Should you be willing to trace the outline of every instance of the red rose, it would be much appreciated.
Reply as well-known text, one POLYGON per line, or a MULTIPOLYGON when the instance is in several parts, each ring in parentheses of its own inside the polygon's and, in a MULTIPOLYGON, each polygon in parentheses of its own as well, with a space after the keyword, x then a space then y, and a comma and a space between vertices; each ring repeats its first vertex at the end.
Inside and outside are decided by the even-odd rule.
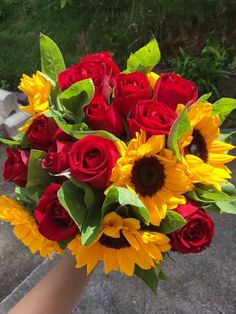
POLYGON ((62 142, 58 140, 56 140, 52 146, 50 148, 47 155, 42 161, 42 168, 47 170, 51 173, 54 174, 58 174, 68 169, 69 169, 69 158, 68 160, 69 153, 73 144, 73 142, 62 142))
POLYGON ((70 167, 71 171, 71 175, 78 180, 90 184, 93 188, 98 189, 105 189, 108 185, 112 170, 119 156, 117 151, 116 146, 113 141, 109 140, 97 135, 89 135, 80 140, 73 144, 69 157, 70 167))
POLYGON ((91 54, 81 59, 80 63, 73 65, 69 68, 62 72, 58 76, 58 83, 62 91, 66 89, 75 83, 88 78, 92 78, 96 90, 96 94, 102 94, 107 100, 109 93, 109 85, 113 88, 115 77, 120 71, 117 65, 113 61, 110 53, 106 52, 101 52, 99 53, 91 54))
POLYGON ((28 165, 29 159, 29 152, 27 151, 22 150, 18 149, 7 148, 7 159, 3 168, 3 176, 5 180, 13 182, 17 185, 21 187, 25 187, 27 182, 28 165))
POLYGON ((120 113, 116 111, 113 105, 109 106, 101 95, 96 95, 93 99, 91 103, 84 108, 84 110, 85 120, 89 127, 94 130, 104 130, 109 132, 117 136, 117 137, 121 137, 124 133, 124 128, 123 119, 120 113))
POLYGON ((179 207, 174 210, 185 218, 187 222, 185 226, 169 235, 171 240, 170 242, 173 249, 178 251, 184 254, 193 253, 197 253, 202 251, 211 244, 211 241, 214 235, 214 224, 210 216, 206 214, 204 210, 191 202, 187 202, 187 204, 178 206, 179 207))
POLYGON ((135 133, 141 129, 145 131, 148 137, 155 135, 163 134, 168 135, 171 127, 177 117, 177 114, 165 104, 158 102, 154 100, 143 100, 138 102, 138 103, 131 112, 130 118, 128 120, 129 132, 132 138, 135 137, 135 133))
POLYGON ((70 136, 66 134, 61 130, 53 119, 54 118, 49 118, 45 116, 42 115, 35 119, 34 119, 27 132, 27 138, 31 145, 31 148, 46 151, 48 151, 49 148, 57 138, 63 141, 70 140, 70 136))
POLYGON ((40 199, 38 204, 34 212, 35 219, 38 226, 39 232, 45 237, 50 240, 55 241, 62 241, 66 239, 74 237, 78 231, 78 229, 76 225, 72 219, 64 208, 59 202, 57 195, 57 191, 60 189, 61 185, 57 184, 50 184, 46 189, 43 195, 40 199))
POLYGON ((150 95, 150 87, 146 76, 138 72, 134 72, 129 74, 124 74, 122 73, 116 76, 116 82, 114 88, 114 97, 115 95, 114 104, 115 108, 119 111, 126 117, 133 107, 141 100, 148 99, 150 95))
POLYGON ((160 102, 167 104, 172 110, 176 110, 178 104, 182 104, 186 105, 188 103, 193 103, 197 100, 198 96, 198 89, 195 83, 191 81, 187 80, 176 74, 172 73, 162 73, 158 79, 154 88, 154 99, 160 102))

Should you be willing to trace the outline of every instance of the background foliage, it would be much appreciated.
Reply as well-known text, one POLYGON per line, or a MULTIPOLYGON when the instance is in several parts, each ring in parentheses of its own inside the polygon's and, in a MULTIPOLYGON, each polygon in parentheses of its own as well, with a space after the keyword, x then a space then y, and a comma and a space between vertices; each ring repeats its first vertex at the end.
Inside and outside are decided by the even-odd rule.
POLYGON ((61 0, 0 0, 0 87, 16 90, 21 73, 32 74, 39 66, 39 57, 38 36, 40 32, 48 35, 57 42, 63 53, 68 66, 78 61, 81 56, 87 53, 104 50, 110 50, 118 64, 123 68, 129 54, 148 42, 153 33, 156 37, 160 45, 162 56, 161 68, 173 67, 179 73, 190 79, 195 79, 203 92, 212 88, 216 96, 219 92, 217 84, 219 79, 228 75, 227 70, 234 71, 236 66, 236 18, 236 1, 232 0, 142 0, 61 0))

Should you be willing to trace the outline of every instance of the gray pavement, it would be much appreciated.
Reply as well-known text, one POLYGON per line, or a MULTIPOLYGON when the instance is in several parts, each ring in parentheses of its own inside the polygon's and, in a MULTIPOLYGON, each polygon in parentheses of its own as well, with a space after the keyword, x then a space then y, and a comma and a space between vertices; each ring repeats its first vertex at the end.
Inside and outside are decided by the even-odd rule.
MULTIPOLYGON (((39 256, 30 254, 31 253, 20 241, 16 239, 12 231, 12 226, 6 223, 0 221, 0 301, 4 298, 17 286, 24 280, 26 276, 30 274, 37 265, 42 262, 43 259, 39 256)), ((14 185, 3 181, 2 178, 2 167, 5 161, 5 147, 0 143, 0 195, 5 194, 10 196, 14 196, 14 185)))
MULTIPOLYGON (((181 255, 173 252, 171 256, 176 261, 167 260, 164 269, 166 274, 171 278, 167 281, 161 282, 156 296, 137 278, 128 278, 118 273, 112 273, 107 276, 103 274, 101 264, 95 271, 78 305, 74 309, 73 313, 94 314, 121 314, 125 313, 140 314, 186 314, 190 313, 197 314, 214 313, 231 314, 236 313, 236 278, 235 274, 236 264, 236 216, 228 215, 212 215, 215 222, 215 235, 211 247, 201 254, 181 255)), ((26 277, 36 265, 40 263, 41 259, 28 253, 12 235, 10 229, 3 224, 0 228, 0 269, 1 273, 0 290, 1 299, 6 297, 14 286, 17 287, 22 278, 26 277)), ((54 264, 50 261, 45 261, 6 299, 0 305, 0 313, 3 314, 39 280, 43 274, 49 270, 54 264)), ((12 187, 0 183, 1 192, 12 193, 12 187)), ((236 172, 235 162, 232 171, 236 172)), ((3 162, 0 156, 0 166, 3 162)), ((0 145, 0 153, 3 149, 0 145)))

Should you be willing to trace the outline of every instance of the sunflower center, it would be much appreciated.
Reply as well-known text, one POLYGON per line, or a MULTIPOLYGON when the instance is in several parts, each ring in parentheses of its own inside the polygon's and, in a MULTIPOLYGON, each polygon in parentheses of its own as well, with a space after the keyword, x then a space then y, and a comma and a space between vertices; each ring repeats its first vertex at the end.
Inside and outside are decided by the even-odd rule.
POLYGON ((144 197, 147 196, 151 196, 158 192, 163 186, 164 184, 165 177, 164 168, 162 164, 154 157, 144 157, 136 161, 132 169, 131 180, 135 188, 135 191, 140 194, 144 197))
POLYGON ((191 142, 188 146, 185 147, 184 152, 186 154, 191 154, 196 156, 200 158, 205 162, 207 162, 208 158, 207 144, 203 136, 199 130, 195 129, 194 128, 192 136, 193 138, 191 142))
POLYGON ((128 247, 130 247, 130 245, 129 243, 124 236, 122 232, 120 233, 120 238, 115 238, 108 236, 105 234, 102 235, 98 241, 98 242, 104 246, 109 248, 120 249, 128 247))

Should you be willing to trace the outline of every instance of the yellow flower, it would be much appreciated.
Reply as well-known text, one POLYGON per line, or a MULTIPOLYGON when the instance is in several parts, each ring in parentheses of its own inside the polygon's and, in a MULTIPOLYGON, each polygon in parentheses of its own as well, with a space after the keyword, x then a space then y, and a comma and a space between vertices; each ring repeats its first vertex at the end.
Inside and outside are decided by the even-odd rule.
POLYGON ((158 81, 159 75, 157 73, 153 72, 149 72, 148 74, 147 72, 147 78, 149 82, 149 84, 152 90, 154 89, 157 79, 158 81))
POLYGON ((63 254, 63 251, 60 247, 57 242, 51 241, 42 236, 39 232, 34 218, 22 205, 4 195, 0 197, 0 220, 11 223, 14 227, 13 231, 16 237, 23 242, 23 244, 29 248, 33 254, 38 251, 41 256, 46 257, 52 258, 52 253, 63 254))
POLYGON ((26 94, 28 98, 29 104, 28 106, 21 106, 20 109, 26 112, 32 116, 20 130, 22 131, 26 131, 32 122, 34 118, 41 115, 47 111, 49 106, 49 102, 48 100, 51 90, 51 86, 50 82, 45 79, 39 71, 31 77, 24 74, 21 80, 21 84, 17 87, 26 94))
POLYGON ((114 186, 124 186, 136 193, 149 211, 152 224, 158 226, 161 220, 165 217, 167 209, 171 209, 175 208, 180 204, 185 204, 186 200, 182 194, 188 191, 192 190, 192 183, 185 171, 185 166, 177 162, 176 158, 170 150, 164 148, 165 144, 165 135, 154 135, 147 140, 145 131, 141 131, 141 133, 136 133, 137 138, 131 140, 127 147, 123 141, 117 142, 117 147, 121 156, 117 161, 110 179, 114 186))
POLYGON ((190 107, 188 114, 191 125, 191 131, 182 138, 179 143, 181 153, 183 157, 183 162, 187 165, 189 174, 191 176, 194 183, 212 184, 219 188, 219 184, 223 182, 231 177, 231 172, 224 164, 230 162, 236 157, 226 154, 226 152, 236 147, 235 146, 218 141, 217 139, 220 133, 219 128, 219 117, 212 114, 212 105, 209 103, 200 103, 202 104, 197 104, 190 107))
POLYGON ((131 218, 123 218, 113 211, 112 213, 107 214, 103 221, 101 231, 98 237, 90 246, 82 246, 80 236, 78 236, 69 243, 68 247, 76 258, 77 263, 75 267, 82 267, 87 265, 87 273, 91 272, 100 260, 104 262, 104 269, 106 274, 112 271, 120 270, 120 272, 132 277, 134 272, 135 264, 136 264, 143 269, 149 269, 159 263, 163 260, 162 252, 166 252, 170 250, 169 239, 166 235, 160 233, 140 230, 140 223, 137 219, 131 218))

